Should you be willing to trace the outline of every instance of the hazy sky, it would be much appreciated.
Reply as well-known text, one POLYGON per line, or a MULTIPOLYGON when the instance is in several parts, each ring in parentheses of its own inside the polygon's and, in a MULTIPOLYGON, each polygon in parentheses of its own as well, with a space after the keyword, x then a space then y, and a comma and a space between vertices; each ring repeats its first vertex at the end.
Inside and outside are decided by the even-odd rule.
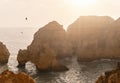
POLYGON ((59 23, 64 25, 64 27, 65 27, 70 24, 80 16, 85 15, 98 15, 102 16, 103 15, 107 15, 112 17, 116 19, 117 18, 120 16, 120 0, 0 0, 0 27, 38 27, 38 28, 53 20, 55 20, 59 22, 59 23), (27 16, 28 20, 26 21, 25 19, 27 16))

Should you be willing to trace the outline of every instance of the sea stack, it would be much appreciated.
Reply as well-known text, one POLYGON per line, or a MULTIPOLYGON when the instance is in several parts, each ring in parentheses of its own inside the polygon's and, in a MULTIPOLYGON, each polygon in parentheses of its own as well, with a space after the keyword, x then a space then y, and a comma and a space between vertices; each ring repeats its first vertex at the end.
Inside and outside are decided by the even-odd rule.
POLYGON ((71 49, 67 46, 69 46, 69 43, 67 43, 66 38, 66 34, 65 30, 64 30, 62 25, 61 25, 57 22, 55 21, 53 21, 49 23, 48 24, 41 28, 34 34, 34 38, 32 42, 27 48, 26 50, 20 50, 18 54, 18 59, 17 57, 19 64, 19 65, 23 65, 24 66, 27 61, 30 61, 35 64, 38 70, 43 71, 49 71, 47 70, 54 71, 61 71, 68 70, 68 68, 59 63, 59 60, 58 62, 57 57, 63 57, 70 54, 69 53, 68 51, 71 49))
POLYGON ((19 64, 18 67, 25 67, 25 63, 29 61, 29 55, 27 50, 22 50, 20 49, 18 53, 17 59, 19 64))
POLYGON ((0 43, 0 64, 4 64, 8 63, 8 61, 10 54, 6 46, 1 42, 0 43))

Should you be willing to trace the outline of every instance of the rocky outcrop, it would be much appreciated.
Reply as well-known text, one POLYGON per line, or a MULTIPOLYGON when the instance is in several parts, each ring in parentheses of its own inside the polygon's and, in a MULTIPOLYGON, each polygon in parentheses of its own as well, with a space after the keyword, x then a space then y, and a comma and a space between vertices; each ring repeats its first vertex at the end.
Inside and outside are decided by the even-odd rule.
POLYGON ((24 66, 27 61, 30 61, 35 64, 38 70, 43 71, 49 71, 47 70, 54 71, 59 71, 68 70, 68 68, 60 64, 56 58, 59 57, 64 57, 70 55, 72 51, 70 51, 71 49, 69 44, 66 39, 66 33, 62 26, 63 25, 61 25, 55 21, 51 22, 46 25, 42 28, 41 28, 35 33, 34 38, 32 42, 27 48, 26 50, 20 50, 18 54, 18 59, 17 57, 20 66, 24 66))
POLYGON ((118 21, 114 21, 111 17, 105 16, 83 16, 79 18, 76 21, 68 27, 68 32, 69 40, 73 46, 72 47, 74 51, 74 52, 78 57, 78 61, 89 61, 97 59, 106 58, 119 58, 119 56, 120 52, 118 46, 119 48, 119 39, 118 37, 120 36, 120 32, 119 32, 120 30, 118 30, 114 27, 117 27, 119 29, 120 27, 118 26, 119 22, 118 21))
POLYGON ((118 63, 118 67, 114 70, 105 72, 105 74, 99 77, 97 81, 95 82, 98 83, 120 83, 120 63, 118 63))
POLYGON ((39 53, 43 51, 44 50, 42 50, 44 46, 42 45, 47 44, 48 44, 50 48, 54 50, 56 53, 57 57, 61 57, 64 56, 62 57, 66 56, 71 55, 72 50, 71 49, 70 44, 67 40, 67 36, 65 30, 64 30, 62 25, 61 25, 55 21, 53 21, 49 23, 43 27, 38 30, 34 35, 34 39, 31 44, 32 45, 28 46, 28 50, 31 56, 35 55, 34 56, 39 54, 39 53))
POLYGON ((8 61, 10 54, 8 50, 5 45, 1 42, 0 43, 0 64, 6 64, 8 61))
POLYGON ((22 50, 20 49, 18 53, 17 59, 19 64, 18 67, 24 67, 26 62, 30 61, 29 60, 29 54, 27 50, 22 50))
POLYGON ((35 80, 34 80, 29 76, 26 74, 22 72, 17 73, 19 74, 14 74, 14 73, 8 70, 4 71, 4 72, 0 74, 0 83, 36 83, 35 80))

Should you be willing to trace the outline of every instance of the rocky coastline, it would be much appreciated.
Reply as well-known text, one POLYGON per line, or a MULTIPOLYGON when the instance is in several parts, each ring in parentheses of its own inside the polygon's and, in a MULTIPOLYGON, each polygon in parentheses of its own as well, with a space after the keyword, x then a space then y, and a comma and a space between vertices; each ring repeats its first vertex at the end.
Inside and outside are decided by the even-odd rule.
MULTIPOLYGON (((21 68, 21 67, 25 68, 27 62, 29 61, 33 63, 36 67, 38 71, 43 72, 50 71, 48 72, 54 71, 52 72, 68 71, 69 69, 66 65, 62 64, 58 59, 63 59, 66 57, 77 57, 78 62, 87 61, 92 61, 98 59, 120 59, 120 33, 120 18, 116 20, 115 20, 108 16, 82 16, 79 18, 69 26, 68 27, 67 31, 64 30, 63 26, 56 21, 49 22, 49 23, 39 29, 34 35, 33 41, 32 41, 30 45, 27 46, 27 49, 21 49, 19 50, 17 55, 18 67, 21 68)), ((120 69, 120 65, 118 64, 117 68, 114 70, 106 72, 104 76, 100 76, 96 82, 97 83, 118 83, 120 82, 119 77, 120 69)), ((10 54, 6 46, 1 42, 0 43, 0 65, 3 65, 8 63, 9 58, 10 54)), ((0 79, 4 80, 9 78, 9 74, 11 76, 12 74, 13 78, 10 78, 11 83, 16 83, 11 81, 11 79, 15 78, 19 80, 19 75, 22 77, 21 75, 26 76, 25 74, 21 73, 15 74, 7 70, 7 71, 4 72, 0 74, 0 79), (5 76, 6 73, 8 77, 5 76)), ((28 80, 24 82, 22 83, 27 83, 28 80)), ((29 76, 28 76, 24 78, 29 78, 29 76)), ((34 81, 30 83, 35 83, 34 81)))

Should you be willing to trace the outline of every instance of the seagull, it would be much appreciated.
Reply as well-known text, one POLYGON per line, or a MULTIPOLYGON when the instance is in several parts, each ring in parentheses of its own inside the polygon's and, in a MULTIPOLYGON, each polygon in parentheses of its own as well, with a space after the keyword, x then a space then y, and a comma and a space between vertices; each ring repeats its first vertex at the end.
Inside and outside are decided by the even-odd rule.
POLYGON ((29 18, 26 17, 25 19, 27 20, 29 18))
POLYGON ((23 32, 19 32, 22 34, 23 34, 23 32))

